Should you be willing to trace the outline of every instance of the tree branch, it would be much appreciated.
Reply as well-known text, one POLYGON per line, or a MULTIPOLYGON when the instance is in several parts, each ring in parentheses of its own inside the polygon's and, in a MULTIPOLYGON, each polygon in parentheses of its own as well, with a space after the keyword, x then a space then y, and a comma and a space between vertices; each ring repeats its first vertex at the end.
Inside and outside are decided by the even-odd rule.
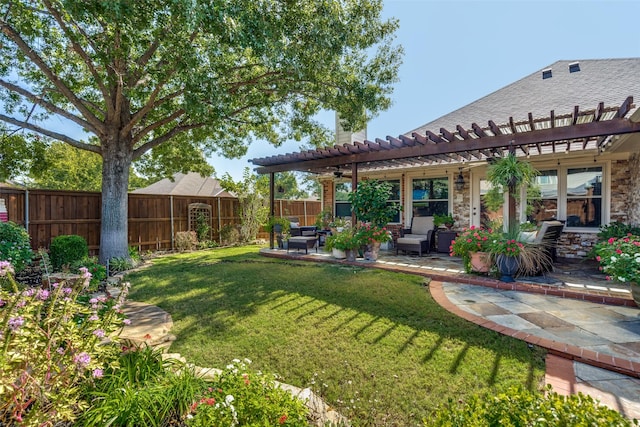
POLYGON ((167 79, 158 83, 158 85, 150 95, 148 100, 142 108, 136 112, 126 125, 120 130, 120 138, 125 137, 134 127, 138 123, 145 117, 147 113, 157 106, 155 102, 157 96, 164 86, 167 80, 167 79))
POLYGON ((68 119, 85 128, 90 129, 92 128, 90 124, 81 118, 74 115, 69 112, 54 105, 46 101, 41 97, 32 93, 25 89, 4 80, 0 79, 0 86, 2 86, 13 92, 16 92, 52 113, 60 115, 68 119))
POLYGON ((142 139, 146 135, 158 128, 173 121, 183 115, 185 112, 184 108, 176 111, 170 115, 161 120, 156 121, 140 131, 136 135, 132 140, 132 145, 134 145, 142 139))
POLYGON ((83 103, 58 77, 45 63, 42 59, 20 36, 3 18, 0 22, 0 30, 5 36, 16 44, 16 45, 41 71, 61 92, 78 110, 86 119, 89 125, 86 127, 96 134, 102 134, 104 128, 102 123, 83 103))
POLYGON ((134 150, 132 159, 134 160, 138 158, 143 154, 149 150, 169 140, 175 136, 179 134, 187 131, 205 126, 205 123, 200 123, 196 124, 186 125, 179 126, 181 125, 176 126, 166 133, 146 143, 138 148, 134 150))
MULTIPOLYGON (((96 70, 90 57, 75 39, 73 34, 60 15, 59 11, 55 9, 49 0, 44 0, 45 5, 67 37, 71 42, 74 50, 82 59, 96 82, 105 100, 108 99, 108 91, 104 85, 101 77, 96 70)), ((86 39, 86 34, 82 32, 81 33, 86 39)), ((77 29, 79 27, 74 24, 77 29)))
POLYGON ((24 128, 60 141, 66 142, 76 148, 101 154, 101 150, 99 146, 83 143, 79 141, 62 134, 48 130, 34 124, 18 120, 11 117, 0 114, 0 120, 24 128))

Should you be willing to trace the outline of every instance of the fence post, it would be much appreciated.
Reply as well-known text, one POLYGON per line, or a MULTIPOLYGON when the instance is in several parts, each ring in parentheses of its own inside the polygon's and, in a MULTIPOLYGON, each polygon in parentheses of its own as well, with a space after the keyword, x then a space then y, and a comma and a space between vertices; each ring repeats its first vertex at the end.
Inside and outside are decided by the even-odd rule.
POLYGON ((304 216, 305 220, 304 221, 304 225, 306 226, 310 224, 308 224, 307 211, 307 201, 305 200, 303 200, 304 216))
POLYGON ((28 233, 29 229, 29 191, 27 188, 25 191, 25 214, 24 218, 25 224, 25 228, 28 233))
POLYGON ((170 216, 171 242, 171 249, 173 252, 174 248, 174 204, 173 195, 170 195, 170 216))
POLYGON ((221 209, 221 197, 217 196, 217 206, 218 226, 219 244, 222 245, 221 228, 222 228, 221 209))

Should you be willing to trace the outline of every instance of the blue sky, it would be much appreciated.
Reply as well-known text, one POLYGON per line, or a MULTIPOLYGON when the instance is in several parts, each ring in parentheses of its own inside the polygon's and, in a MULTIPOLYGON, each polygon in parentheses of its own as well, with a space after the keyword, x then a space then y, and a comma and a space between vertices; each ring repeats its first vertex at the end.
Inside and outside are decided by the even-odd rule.
MULTIPOLYGON (((569 0, 559 1, 521 1, 517 0, 479 1, 384 0, 384 16, 399 18, 400 27, 397 33, 397 42, 405 48, 404 62, 398 66, 400 81, 396 84, 391 108, 371 121, 367 127, 368 139, 384 138, 388 135, 396 136, 416 128, 560 60, 640 57, 640 38, 637 34, 640 23, 640 0, 612 1, 569 0)), ((235 179, 240 179, 244 168, 253 166, 248 159, 298 151, 298 144, 292 143, 276 148, 264 142, 256 141, 242 159, 233 160, 218 158, 209 158, 219 177, 227 172, 235 179)), ((333 114, 325 114, 320 119, 333 129, 333 114)))

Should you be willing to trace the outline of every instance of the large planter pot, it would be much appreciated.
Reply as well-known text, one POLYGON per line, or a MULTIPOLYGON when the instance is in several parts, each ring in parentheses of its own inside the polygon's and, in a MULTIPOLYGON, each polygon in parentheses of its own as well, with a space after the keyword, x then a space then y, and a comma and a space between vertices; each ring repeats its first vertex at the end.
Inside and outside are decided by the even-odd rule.
POLYGON ((356 261, 357 249, 347 249, 346 251, 345 249, 346 259, 347 261, 354 262, 356 261))
POLYGON ((472 271, 477 272, 484 273, 488 273, 490 270, 492 265, 491 261, 491 257, 490 253, 486 252, 474 252, 470 254, 470 262, 472 271))
POLYGON ((376 241, 373 242, 368 244, 367 243, 367 247, 364 256, 366 260, 375 261, 378 259, 381 243, 376 241))
POLYGON ((501 275, 500 280, 504 282, 513 282, 514 280, 513 276, 515 275, 518 269, 519 265, 519 257, 512 257, 501 254, 497 255, 496 263, 497 267, 501 275))
POLYGON ((346 254, 344 250, 333 248, 332 250, 332 254, 334 258, 339 259, 344 259, 346 258, 346 254))
POLYGON ((633 299, 636 304, 639 309, 640 307, 640 284, 636 283, 630 283, 630 288, 633 299))

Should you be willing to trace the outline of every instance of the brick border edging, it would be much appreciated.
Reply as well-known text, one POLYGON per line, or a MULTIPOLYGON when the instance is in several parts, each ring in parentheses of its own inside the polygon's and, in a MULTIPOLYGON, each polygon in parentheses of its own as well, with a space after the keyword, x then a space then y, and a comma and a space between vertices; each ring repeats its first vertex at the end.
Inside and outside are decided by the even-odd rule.
POLYGON ((430 294, 439 305, 451 313, 480 326, 494 331, 526 342, 530 344, 545 348, 550 354, 616 372, 633 377, 640 378, 640 362, 631 361, 576 346, 540 337, 501 325, 463 310, 451 302, 446 296, 442 288, 442 281, 432 280, 429 286, 430 294))

